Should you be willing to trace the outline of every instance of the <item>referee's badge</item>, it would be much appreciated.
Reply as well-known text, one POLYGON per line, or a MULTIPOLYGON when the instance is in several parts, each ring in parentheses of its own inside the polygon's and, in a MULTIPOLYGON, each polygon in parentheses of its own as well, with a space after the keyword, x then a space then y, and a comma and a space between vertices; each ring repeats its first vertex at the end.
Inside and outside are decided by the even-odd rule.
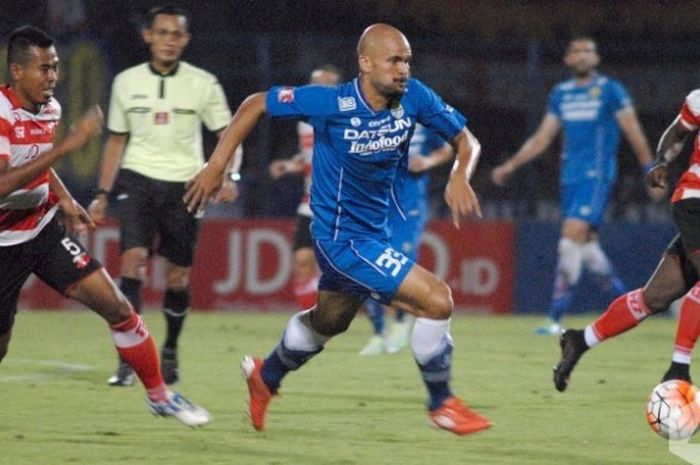
POLYGON ((154 115, 154 124, 158 125, 167 124, 169 119, 168 116, 168 112, 156 112, 154 115))

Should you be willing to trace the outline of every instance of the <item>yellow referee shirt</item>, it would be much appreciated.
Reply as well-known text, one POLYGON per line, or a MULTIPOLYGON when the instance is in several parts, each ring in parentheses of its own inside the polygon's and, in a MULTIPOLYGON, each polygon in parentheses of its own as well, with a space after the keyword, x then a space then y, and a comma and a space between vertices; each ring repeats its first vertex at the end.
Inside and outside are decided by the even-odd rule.
POLYGON ((127 69, 116 76, 113 83, 108 120, 108 131, 117 134, 128 134, 129 138, 122 159, 121 167, 154 179, 177 182, 189 180, 203 164, 202 121, 209 130, 216 132, 227 126, 231 119, 231 114, 222 88, 215 76, 201 69, 181 61, 173 71, 164 76, 146 63, 127 69))

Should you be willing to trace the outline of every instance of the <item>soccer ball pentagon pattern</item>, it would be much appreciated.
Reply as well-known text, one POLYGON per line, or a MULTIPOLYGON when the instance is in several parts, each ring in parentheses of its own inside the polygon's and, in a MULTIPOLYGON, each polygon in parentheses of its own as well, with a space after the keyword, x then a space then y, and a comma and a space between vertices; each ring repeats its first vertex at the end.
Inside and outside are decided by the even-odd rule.
POLYGON ((655 387, 651 393, 647 404, 646 413, 647 422, 654 432, 667 439, 680 440, 689 438, 697 431, 700 420, 700 395, 697 388, 686 381, 678 380, 668 380, 655 387))

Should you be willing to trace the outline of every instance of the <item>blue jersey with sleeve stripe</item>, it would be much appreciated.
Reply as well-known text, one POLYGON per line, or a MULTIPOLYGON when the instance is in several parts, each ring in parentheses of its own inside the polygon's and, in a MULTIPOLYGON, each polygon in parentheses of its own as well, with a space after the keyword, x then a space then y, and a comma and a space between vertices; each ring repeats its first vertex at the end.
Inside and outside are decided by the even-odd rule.
POLYGON ((596 75, 589 84, 579 85, 572 79, 558 84, 549 95, 548 112, 557 117, 562 124, 564 137, 563 144, 561 174, 561 183, 565 185, 591 180, 606 181, 613 181, 617 174, 617 152, 620 140, 620 131, 616 117, 619 111, 632 105, 631 99, 622 84, 615 80, 603 75, 596 75))
POLYGON ((312 164, 311 208, 313 213, 312 232, 314 239, 340 241, 370 237, 380 240, 387 240, 387 217, 391 196, 395 198, 394 181, 401 162, 407 159, 410 140, 418 121, 445 139, 452 140, 464 127, 467 119, 447 104, 433 91, 417 79, 409 79, 405 93, 393 108, 376 111, 371 108, 362 94, 359 78, 336 86, 311 85, 293 88, 287 87, 272 87, 265 100, 269 116, 303 118, 314 128, 314 152, 312 164))

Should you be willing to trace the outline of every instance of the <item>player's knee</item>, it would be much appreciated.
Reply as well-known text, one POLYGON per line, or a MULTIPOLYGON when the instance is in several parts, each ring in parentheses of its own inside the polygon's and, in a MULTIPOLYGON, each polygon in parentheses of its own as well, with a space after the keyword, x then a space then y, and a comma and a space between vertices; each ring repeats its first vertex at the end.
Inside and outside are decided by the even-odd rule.
POLYGON ((340 315, 334 315, 324 314, 317 311, 312 311, 310 315, 310 320, 312 328, 321 335, 331 337, 345 332, 349 327, 351 320, 344 318, 340 315))
POLYGON ((441 281, 439 284, 430 295, 430 303, 426 309, 427 317, 434 319, 446 319, 450 317, 454 307, 454 303, 452 297, 451 290, 447 284, 441 281))
POLYGON ((147 254, 137 253, 126 253, 122 256, 121 273, 122 276, 126 276, 133 277, 140 280, 145 274, 147 263, 147 254))

